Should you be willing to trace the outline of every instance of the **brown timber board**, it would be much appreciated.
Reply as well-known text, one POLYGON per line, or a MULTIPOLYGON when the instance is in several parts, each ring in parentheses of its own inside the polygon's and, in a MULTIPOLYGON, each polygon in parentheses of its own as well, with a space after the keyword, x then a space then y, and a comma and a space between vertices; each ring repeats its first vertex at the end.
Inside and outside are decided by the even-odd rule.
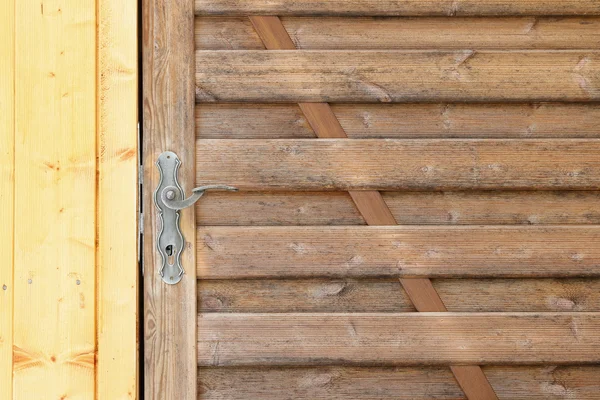
POLYGON ((503 101, 518 102, 541 101, 600 101, 600 64, 598 51, 475 51, 471 50, 451 51, 327 51, 313 50, 297 51, 275 50, 205 51, 196 51, 196 100, 200 102, 359 102, 486 102, 503 101))
POLYGON ((433 190, 468 189, 543 189, 596 190, 600 188, 600 140, 591 139, 502 140, 404 140, 382 139, 250 140, 236 140, 202 139, 197 142, 197 170, 203 184, 227 182, 244 190, 433 190))
POLYGON ((246 0, 242 2, 235 0, 195 0, 195 11, 197 15, 277 15, 281 16, 290 15, 305 15, 326 16, 330 15, 351 16, 491 16, 536 15, 600 15, 600 4, 594 0, 408 0, 404 1, 392 0, 330 0, 326 1, 318 0, 246 0))
MULTIPOLYGON (((475 103, 461 104, 457 103, 437 104, 420 103, 400 104, 331 104, 331 108, 348 137, 353 139, 380 138, 521 138, 525 139, 546 138, 600 138, 600 104, 582 103, 479 104, 475 103)), ((196 136, 201 139, 291 139, 314 138, 315 134, 300 108, 295 104, 204 103, 196 107, 196 136)))
MULTIPOLYGON (((204 313, 217 312, 240 313, 284 313, 307 312, 347 313, 354 312, 414 312, 415 308, 397 280, 393 278, 359 278, 345 278, 275 279, 218 280, 200 280, 198 286, 199 299, 198 310, 204 313)), ((576 279, 545 279, 435 279, 431 281, 450 312, 553 312, 576 311, 600 312, 600 278, 576 279)))
POLYGON ((198 276, 205 279, 308 277, 364 277, 371 276, 414 277, 492 277, 596 276, 600 274, 600 226, 549 227, 535 226, 475 227, 470 226, 436 227, 371 226, 367 227, 200 227, 197 234, 198 276))
POLYGON ((153 199, 153 192, 159 183, 160 177, 155 163, 161 153, 167 150, 175 152, 182 162, 178 175, 183 188, 188 194, 195 183, 194 109, 193 6, 192 1, 168 0, 143 0, 142 9, 143 36, 142 41, 144 57, 143 69, 144 173, 143 197, 144 227, 145 236, 143 253, 144 267, 144 361, 145 368, 144 399, 169 400, 194 399, 197 393, 196 378, 196 327, 193 322, 197 315, 196 306, 195 216, 192 208, 181 211, 180 226, 187 245, 182 255, 182 264, 186 274, 179 284, 171 286, 164 283, 157 272, 161 264, 161 258, 156 249, 156 234, 160 225, 153 199))
MULTIPOLYGON (((523 224, 527 225, 578 224, 600 224, 600 192, 596 191, 466 191, 462 192, 383 192, 382 196, 397 222, 402 225, 502 225, 523 224)), ((235 193, 209 193, 196 205, 196 220, 200 226, 275 226, 296 225, 300 226, 323 225, 364 225, 365 221, 347 192, 239 192, 235 193)))
POLYGON ((600 343, 600 320, 597 313, 430 313, 373 314, 352 313, 348 314, 232 314, 212 313, 200 314, 198 318, 198 366, 333 365, 403 365, 526 364, 531 365, 600 363, 600 354, 597 350, 600 343))
MULTIPOLYGON (((206 400, 245 400, 249 399, 276 400, 286 399, 307 400, 351 399, 360 400, 466 400, 448 367, 423 367, 419 368, 401 367, 277 367, 237 367, 223 368, 205 367, 199 369, 198 382, 199 398, 206 400)), ((600 389, 600 366, 545 366, 541 367, 525 366, 487 366, 482 368, 500 399, 523 400, 563 400, 568 399, 597 400, 600 389)))
MULTIPOLYGON (((303 50, 348 50, 439 49, 475 50, 492 49, 498 50, 509 49, 597 49, 600 45, 600 19, 596 17, 580 17, 558 18, 554 17, 468 18, 367 18, 324 18, 284 17, 281 21, 296 48, 303 50)), ((244 17, 204 17, 196 19, 195 28, 196 50, 263 50, 264 45, 249 19, 244 17)))

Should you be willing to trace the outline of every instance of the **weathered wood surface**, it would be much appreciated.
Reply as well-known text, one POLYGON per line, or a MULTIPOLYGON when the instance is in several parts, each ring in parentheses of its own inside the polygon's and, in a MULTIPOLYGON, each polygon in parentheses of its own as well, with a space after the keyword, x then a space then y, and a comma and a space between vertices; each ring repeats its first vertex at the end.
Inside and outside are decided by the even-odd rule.
MULTIPOLYGON (((595 104, 572 103, 552 104, 455 104, 346 105, 310 104, 306 102, 345 101, 351 102, 380 101, 402 102, 415 100, 422 101, 493 101, 595 101, 598 86, 593 51, 569 52, 445 52, 424 52, 416 56, 417 52, 367 51, 353 53, 340 51, 269 52, 274 58, 290 56, 294 61, 265 61, 263 49, 373 49, 428 48, 445 49, 456 48, 523 49, 565 48, 583 46, 586 40, 595 41, 595 34, 588 35, 577 43, 568 39, 569 35, 576 35, 576 29, 589 30, 594 27, 574 24, 576 19, 520 18, 488 19, 488 29, 485 34, 472 35, 472 31, 486 19, 438 19, 439 24, 432 30, 432 19, 372 20, 365 18, 350 20, 337 19, 283 18, 284 26, 272 11, 259 16, 250 12, 251 18, 201 18, 196 20, 196 39, 200 49, 257 50, 248 52, 197 51, 197 100, 204 102, 224 101, 267 102, 272 104, 203 104, 196 108, 197 127, 196 136, 200 139, 311 139, 316 136, 320 138, 472 138, 595 138, 599 132, 593 111, 595 104), (441 62, 438 58, 428 66, 414 60, 425 53, 449 56, 441 62), (393 57, 400 53, 409 55, 410 61, 403 64, 393 57), (369 64, 375 54, 380 54, 382 65, 369 64), (349 126, 347 135, 344 125, 338 122, 335 107, 341 107, 339 121, 349 126), (497 56, 511 61, 498 66, 497 56), (299 107, 276 102, 300 102, 299 107), (364 70, 356 70, 356 65, 368 65, 364 70), (418 82, 411 93, 411 82, 418 82), (572 118, 579 112, 583 118, 572 118), (568 119, 578 119, 575 124, 568 119), (508 80, 517 83, 507 85, 508 80), (346 55, 354 60, 345 60, 346 55), (292 35, 288 36, 286 27, 292 35)), ((227 257, 232 245, 224 236, 209 234, 215 229, 237 229, 236 228, 199 227, 198 244, 199 276, 218 279, 245 279, 199 281, 198 290, 200 295, 198 306, 202 313, 199 318, 200 365, 251 365, 324 364, 348 362, 381 364, 380 360, 368 360, 373 354, 372 343, 376 351, 392 358, 388 350, 396 345, 381 345, 380 324, 366 324, 366 330, 354 323, 354 319, 365 315, 342 314, 244 315, 239 312, 275 313, 308 312, 342 313, 415 311, 442 311, 452 307, 462 311, 595 311, 594 285, 586 286, 587 281, 582 279, 555 280, 551 279, 488 279, 466 280, 437 279, 432 282, 427 279, 407 279, 373 278, 351 272, 354 267, 361 268, 365 257, 354 257, 355 249, 372 239, 363 237, 359 244, 345 242, 342 235, 326 235, 325 244, 334 242, 347 251, 345 260, 340 257, 338 264, 344 263, 346 270, 333 278, 321 278, 323 269, 329 270, 328 262, 309 265, 307 275, 287 275, 285 271, 295 269, 297 252, 301 257, 310 257, 310 252, 331 255, 326 247, 314 239, 323 236, 318 227, 309 235, 313 240, 288 240, 285 245, 273 248, 262 241, 262 236, 252 233, 253 241, 247 240, 242 245, 244 255, 234 261, 227 257), (331 324, 329 317, 351 319, 332 328, 345 331, 340 335, 319 331, 331 324), (203 264, 225 266, 215 275, 203 275, 203 264), (364 330, 376 337, 371 343, 363 334, 364 330), (210 330, 216 326, 226 332, 223 336, 210 330), (346 344, 331 344, 330 337, 338 338, 346 344), (309 279, 281 279, 308 275, 309 279), (263 259, 275 262, 264 268, 263 259), (287 337, 282 337, 279 329, 288 332, 287 337), (243 259, 249 254, 257 259, 243 259), (203 333, 210 337, 203 341, 203 333), (317 338, 322 334, 327 340, 317 338), (358 280, 350 276, 362 276, 358 280), (266 277, 271 279, 247 279, 266 277), (322 320, 315 324, 314 318, 322 320), (327 347, 322 352, 319 346, 327 347), (359 359, 366 354, 367 359, 359 359)), ((507 191, 501 192, 400 192, 379 194, 376 190, 383 187, 369 185, 374 176, 381 173, 380 157, 382 148, 389 150, 389 143, 367 155, 361 154, 364 141, 352 151, 322 151, 328 145, 307 151, 312 154, 307 158, 306 144, 310 149, 312 141, 273 141, 220 141, 199 140, 198 160, 198 183, 215 183, 219 180, 241 186, 244 191, 236 194, 215 194, 207 196, 202 204, 196 208, 199 224, 232 225, 323 224, 394 224, 409 220, 414 223, 453 224, 486 223, 561 224, 593 223, 599 214, 594 211, 597 192, 588 193, 507 191), (349 195, 337 192, 323 193, 310 192, 291 193, 296 190, 324 190, 351 190, 349 195), (345 183, 345 173, 366 184, 359 187, 345 183), (559 206, 546 208, 542 205, 546 202, 567 204, 567 212, 559 206), (294 181, 299 170, 307 176, 294 181), (325 174, 310 166, 324 166, 325 174), (221 172, 208 166, 217 163, 221 172), (394 203, 397 208, 387 206, 386 201, 394 203), (336 174, 331 175, 329 168, 336 169, 336 174), (570 211, 576 216, 573 220, 569 218, 570 211), (370 167, 378 173, 369 174, 370 167), (378 211, 387 210, 385 217, 378 211), (316 176, 316 181, 305 178, 316 176), (250 192, 246 190, 259 190, 263 192, 250 192), (358 167, 350 166, 357 161, 358 167), (264 154, 261 161, 258 154, 264 154), (285 181, 291 176, 292 182, 285 181), (294 166, 290 167, 290 158, 294 166)), ((576 168, 565 164, 565 148, 555 149, 545 140, 519 154, 518 147, 532 144, 515 141, 514 146, 493 155, 486 153, 482 158, 481 150, 467 147, 461 151, 455 148, 442 151, 437 147, 434 156, 444 160, 443 167, 426 159, 424 165, 411 164, 411 158, 422 157, 423 147, 408 156, 408 165, 403 165, 410 174, 429 174, 426 179, 418 181, 417 187, 426 190, 446 189, 440 181, 455 181, 457 176, 447 176, 432 184, 428 180, 447 166, 447 159, 459 171, 474 174, 477 185, 481 184, 482 173, 487 180, 486 168, 505 175, 498 180, 517 180, 517 185, 502 187, 512 189, 598 189, 598 181, 586 187, 580 181, 574 186, 565 185, 565 176, 584 180, 597 175, 594 165, 599 162, 582 148, 572 152, 567 158, 584 159, 582 167, 576 168), (455 163, 457 153, 469 160, 458 168, 455 163), (505 160, 513 157, 527 158, 521 163, 505 164, 505 160), (530 181, 525 185, 519 180, 521 175, 526 175, 530 181), (523 165, 531 165, 531 170, 523 171, 523 165), (552 158, 552 165, 545 165, 552 158)), ((454 351, 467 353, 471 359, 457 361, 453 353, 443 364, 453 366, 454 378, 449 371, 445 373, 451 385, 444 388, 446 394, 454 392, 453 398, 465 398, 464 392, 470 398, 496 398, 491 387, 484 388, 481 384, 488 381, 477 364, 486 362, 490 349, 481 338, 500 337, 499 347, 511 341, 510 350, 496 353, 506 359, 523 346, 534 355, 546 337, 560 331, 564 334, 577 336, 581 334, 581 324, 574 323, 572 317, 589 317, 595 327, 598 314, 534 315, 494 315, 495 318, 505 317, 514 333, 500 332, 494 321, 487 321, 490 332, 482 333, 485 328, 475 322, 481 315, 468 314, 470 326, 456 323, 457 328, 479 337, 480 357, 473 356, 470 340, 450 344, 450 354, 454 351), (513 320, 521 318, 531 318, 524 328, 513 320), (467 384, 462 392, 453 378, 467 384), (557 318, 565 318, 556 329, 557 318), (528 337, 529 333, 536 335, 533 341, 528 337), (474 379, 475 371, 480 379, 474 379)), ((517 254, 521 258, 519 266, 547 274, 548 263, 565 271, 571 267, 559 263, 587 262, 590 258, 577 251, 567 251, 562 255, 548 253, 546 248, 561 251, 555 243, 566 243, 558 235, 568 228, 581 229, 585 227, 552 226, 560 231, 554 239, 540 239, 538 251, 529 252, 530 234, 511 238, 519 248, 498 246, 497 240, 480 235, 454 240, 459 243, 495 244, 481 259, 480 263, 497 260, 504 250, 517 254), (536 260, 539 264, 532 266, 529 260, 536 260)), ((286 380, 286 374, 297 370, 291 369, 276 377, 257 377, 264 380, 258 385, 246 381, 236 392, 213 390, 217 384, 204 385, 199 381, 200 398, 209 398, 214 392, 217 396, 251 398, 289 397, 297 381, 288 384, 286 392, 273 390, 271 379, 286 380)), ((392 173, 386 178, 397 182, 399 160, 406 164, 406 147, 394 160, 394 167, 385 167, 393 159, 384 157, 384 173, 392 173)), ((553 395, 560 391, 566 392, 562 381, 557 386, 553 377, 552 384, 538 387, 538 394, 547 391, 553 395)), ((337 398, 335 391, 339 389, 329 376, 324 384, 329 390, 325 398, 337 398)), ((526 385, 513 384, 500 388, 498 394, 507 395, 503 388, 516 388, 509 398, 518 398, 515 394, 526 385)), ((585 352, 576 351, 575 354, 565 352, 563 362, 582 362, 576 358, 585 352)), ((424 259, 436 258, 439 249, 423 249, 424 259)), ((446 322, 457 315, 440 313, 427 316, 437 316, 446 322)), ((431 380, 431 375, 420 378, 418 391, 423 394, 423 383, 431 380)), ((398 334, 400 343, 406 338, 385 324, 391 336, 398 334)), ((460 183, 452 189, 478 189, 482 186, 464 186, 460 183)), ((517 358, 516 362, 544 363, 547 359, 523 361, 517 358)), ((560 339, 555 339, 544 342, 550 347, 555 346, 560 339)), ((434 358, 439 359, 435 348, 428 348, 434 358)), ((362 398, 354 393, 345 393, 345 397, 362 398)), ((581 269, 583 275, 589 274, 590 266, 581 269)), ((396 387, 394 398, 405 391, 396 387)), ((395 376, 388 378, 398 383, 398 369, 395 376)), ((354 386, 346 384, 343 388, 351 391, 354 386)), ((200 369, 200 378, 204 371, 216 371, 212 369, 200 369)), ((524 378, 527 373, 508 377, 524 378)), ((568 337, 567 343, 581 339, 568 337)), ((460 6, 455 2, 453 16, 460 6)), ((448 337, 461 337, 454 331, 448 337)), ((444 235, 449 238, 455 235, 453 231, 444 235)), ((293 398, 302 398, 302 394, 294 393, 293 398)), ((407 340, 409 346, 415 345, 416 341, 407 340)), ((311 383, 302 383, 303 388, 310 387, 311 383)), ((496 189, 495 183, 489 186, 483 188, 496 189)), ((441 257, 440 265, 449 263, 441 257)), ((400 185, 399 189, 416 189, 400 185)), ((496 265, 492 265, 492 269, 504 270, 496 265)), ((247 6, 236 4, 238 10, 247 6)), ((450 261, 450 266, 462 263, 450 261)), ((367 275, 374 269, 369 265, 367 275)), ((539 379, 540 386, 547 377, 539 379)), ((401 323, 408 330, 409 323, 401 323)), ((294 7, 289 1, 285 7, 294 7)), ((389 250, 383 245, 382 253, 389 250)), ((309 398, 319 398, 322 393, 309 398)), ((562 145, 575 142, 563 141, 562 145)), ((586 391, 576 393, 585 396, 586 391)), ((597 342, 595 335, 590 341, 597 342)), ((591 270, 595 268, 592 258, 591 270)), ((536 389, 523 392, 529 394, 536 389)), ((300 270, 307 270, 302 264, 300 270)), ((387 362, 393 365, 397 360, 387 362)))
POLYGON ((249 0, 242 2, 235 0, 195 0, 195 12, 199 15, 308 15, 327 16, 331 15, 354 16, 462 16, 537 15, 600 15, 600 5, 594 0, 462 0, 411 0, 407 1, 389 0, 299 0, 295 1, 283 0, 249 0))
POLYGON ((202 279, 217 279, 320 276, 325 277, 365 276, 422 277, 492 277, 595 276, 600 274, 600 250, 596 245, 600 239, 600 228, 595 226, 585 227, 537 227, 533 226, 513 227, 394 227, 200 227, 197 234, 198 274, 202 279))
POLYGON ((97 347, 96 399, 137 399, 139 390, 138 373, 139 364, 138 277, 138 174, 138 102, 137 3, 132 1, 112 0, 98 0, 97 5, 98 30, 97 113, 98 175, 97 222, 97 252, 96 263, 98 283, 96 288, 97 308, 97 347))
MULTIPOLYGON (((415 308, 397 280, 392 278, 369 278, 365 279, 345 278, 332 279, 315 278, 294 280, 278 279, 240 280, 200 280, 198 287, 198 312, 259 313, 332 312, 414 312, 415 308)), ((600 278, 580 279, 434 279, 433 285, 450 312, 529 312, 600 311, 600 278)))
POLYGON ((597 350, 600 340, 600 319, 598 313, 463 313, 345 314, 233 314, 210 313, 198 315, 198 361, 200 366, 289 365, 332 365, 347 364, 376 365, 525 364, 576 364, 600 362, 600 354, 597 350))
MULTIPOLYGON (((349 138, 361 138, 600 138, 600 105, 593 103, 482 104, 443 104, 414 103, 410 104, 332 104, 331 108, 349 138)), ((196 135, 202 139, 275 139, 314 138, 315 134, 298 106, 289 104, 204 103, 196 107, 196 135)))
MULTIPOLYGON (((515 224, 538 225, 565 224, 600 224, 600 192, 596 191, 466 191, 462 192, 383 192, 382 196, 399 225, 510 225, 515 224)), ((320 225, 364 225, 365 221, 346 192, 253 192, 219 193, 208 193, 196 206, 196 218, 199 225, 208 226, 260 226, 297 225, 301 226, 320 225)))
POLYGON ((13 384, 13 303, 14 291, 13 276, 14 254, 14 205, 15 183, 14 177, 15 171, 14 157, 15 141, 15 99, 14 95, 15 83, 15 0, 7 0, 0 9, 0 75, 0 222, 0 298, 0 389, 0 400, 13 400, 12 388, 13 384))
MULTIPOLYGON (((600 47, 600 19, 596 17, 545 18, 541 17, 479 18, 324 18, 289 17, 280 19, 297 49, 310 50, 437 49, 477 50, 490 49, 594 49, 600 47)), ((264 46, 248 18, 240 17, 204 17, 196 19, 195 27, 196 49, 203 50, 262 50, 264 46)))
POLYGON ((438 190, 461 189, 545 189, 596 190, 600 188, 600 141, 592 139, 588 140, 412 140, 345 139, 287 140, 234 140, 202 139, 197 142, 197 171, 203 185, 226 182, 243 190, 438 190))
POLYGON ((195 216, 192 208, 181 211, 180 226, 186 242, 182 257, 182 264, 186 274, 180 283, 174 286, 166 285, 158 274, 161 258, 156 249, 156 233, 160 224, 153 201, 153 192, 158 185, 159 175, 155 163, 161 153, 167 150, 175 151, 182 163, 177 174, 182 187, 189 194, 195 183, 194 114, 193 5, 192 1, 166 0, 144 0, 142 5, 143 43, 144 60, 143 64, 144 178, 144 227, 145 237, 143 255, 144 262, 145 384, 145 398, 162 400, 175 399, 193 399, 196 395, 196 328, 193 322, 196 317, 195 216))
MULTIPOLYGON (((262 367, 200 368, 198 376, 198 398, 209 400, 229 399, 234 400, 258 399, 271 400, 289 399, 310 400, 348 399, 365 400, 429 400, 433 399, 452 400, 466 400, 449 369, 438 367, 417 368, 399 367, 262 367)), ((564 400, 569 399, 596 400, 600 389, 600 366, 553 366, 533 367, 487 366, 482 368, 500 399, 519 400, 564 400)))
MULTIPOLYGON (((13 391, 13 400, 76 398, 89 399, 95 396, 96 354, 96 189, 96 1, 65 0, 60 2, 15 1, 15 153, 14 288, 13 391)), ((0 313, 13 312, 2 309, 0 313)))
POLYGON ((527 51, 499 52, 466 50, 458 51, 261 51, 200 51, 196 51, 196 100, 202 102, 226 101, 231 102, 394 102, 436 101, 440 102, 489 101, 600 101, 600 85, 599 52, 591 50, 579 51, 527 51))

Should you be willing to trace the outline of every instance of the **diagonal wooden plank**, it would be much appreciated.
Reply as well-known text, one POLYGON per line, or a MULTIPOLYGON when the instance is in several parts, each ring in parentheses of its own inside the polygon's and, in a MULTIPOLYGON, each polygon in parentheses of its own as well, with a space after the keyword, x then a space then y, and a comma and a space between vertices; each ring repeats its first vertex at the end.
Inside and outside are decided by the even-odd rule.
POLYGON ((277 16, 250 16, 249 18, 265 47, 269 50, 295 50, 296 48, 294 42, 292 41, 285 28, 277 16))
MULTIPOLYGON (((346 134, 328 103, 301 103, 300 107, 304 113, 309 123, 319 138, 347 138, 346 134)), ((396 225, 396 221, 381 195, 378 191, 352 191, 350 194, 357 207, 369 225, 396 225)), ((453 366, 452 371, 459 384, 469 399, 486 400, 497 400, 496 394, 479 366, 453 366)), ((429 279, 400 279, 401 283, 418 311, 447 311, 441 299, 429 279)), ((267 49, 281 49, 288 48, 294 44, 278 17, 260 17, 250 17, 267 49), (276 47, 280 43, 287 47, 276 47)))

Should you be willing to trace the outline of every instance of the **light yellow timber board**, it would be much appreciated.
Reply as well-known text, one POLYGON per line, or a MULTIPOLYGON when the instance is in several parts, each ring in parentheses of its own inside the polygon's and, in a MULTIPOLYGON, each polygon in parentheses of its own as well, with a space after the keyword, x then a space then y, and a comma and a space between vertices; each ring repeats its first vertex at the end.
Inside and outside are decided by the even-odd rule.
POLYGON ((138 302, 137 265, 137 144, 137 2, 129 0, 98 0, 98 163, 98 207, 97 298, 98 302, 97 331, 98 354, 97 373, 97 400, 137 399, 138 346, 137 325, 138 321, 137 306, 138 302))
POLYGON ((7 0, 0 9, 0 389, 0 400, 7 400, 12 399, 12 346, 13 324, 13 260, 14 174, 14 55, 14 0, 7 0))
POLYGON ((93 399, 95 395, 95 325, 96 142, 96 2, 88 0, 52 0, 38 1, 24 0, 16 2, 15 121, 15 200, 14 335, 13 396, 14 400, 51 399, 93 399))

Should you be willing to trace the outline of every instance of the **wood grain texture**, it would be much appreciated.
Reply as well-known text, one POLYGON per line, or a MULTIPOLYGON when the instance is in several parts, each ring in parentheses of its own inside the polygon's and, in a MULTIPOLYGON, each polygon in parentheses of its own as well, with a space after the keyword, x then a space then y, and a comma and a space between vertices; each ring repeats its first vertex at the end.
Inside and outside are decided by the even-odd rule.
POLYGON ((590 191, 558 192, 554 191, 502 192, 476 192, 384 192, 383 197, 400 224, 430 224, 469 225, 523 224, 530 225, 563 224, 598 224, 600 220, 600 192, 590 191))
POLYGON ((200 366, 289 365, 406 365, 425 364, 429 365, 470 364, 564 364, 599 363, 600 356, 596 350, 600 340, 600 319, 598 313, 531 314, 527 313, 466 313, 342 314, 230 314, 211 313, 198 315, 198 361, 200 366))
MULTIPOLYGON (((342 138, 347 136, 342 127, 337 120, 330 106, 326 104, 310 104, 302 103, 300 107, 311 129, 307 132, 312 138, 312 129, 320 138, 327 137, 331 137, 342 138)), ((395 223, 393 214, 388 210, 383 198, 378 192, 364 192, 356 192, 357 196, 351 195, 354 201, 366 222, 372 224, 390 224, 395 223), (377 211, 373 216, 363 211, 371 209, 370 204, 374 204, 372 199, 366 198, 364 203, 360 198, 370 194, 377 194, 378 202, 382 207, 387 211, 386 215, 379 217, 377 211), (358 200, 354 197, 358 196, 358 200)), ((411 283, 408 288, 409 294, 417 309, 421 311, 439 311, 446 310, 446 308, 437 294, 436 290, 429 279, 405 279, 402 283, 406 281, 411 283), (436 299, 431 298, 433 293, 436 299), (415 288, 415 292, 410 290, 415 288)), ((283 25, 276 26, 283 32, 280 36, 273 28, 273 25, 277 25, 278 21, 277 17, 252 17, 251 20, 259 36, 268 49, 291 49, 295 47, 287 34, 283 25), (289 39, 283 44, 280 40, 283 35, 289 39)), ((473 385, 474 381, 473 377, 475 369, 482 382, 487 382, 485 376, 479 367, 471 367, 460 365, 453 369, 454 374, 461 382, 462 387, 468 398, 497 398, 493 390, 490 386, 473 385)), ((210 357, 217 365, 220 361, 222 345, 221 339, 217 339, 216 344, 206 347, 213 352, 206 355, 206 358, 210 357)), ((218 248, 223 244, 219 241, 209 236, 207 246, 213 251, 223 250, 218 248)), ((210 91, 209 95, 218 100, 230 101, 230 98, 220 98, 210 91)), ((295 122, 298 127, 305 128, 306 126, 300 118, 295 122)), ((302 100, 294 99, 289 101, 325 101, 323 98, 319 98, 315 100, 303 99, 302 100)), ((231 73, 231 64, 223 63, 228 74, 231 73)), ((203 93, 203 87, 198 87, 197 91, 198 99, 203 93)), ((290 154, 298 155, 297 149, 290 148, 290 154)), ((255 59, 248 61, 257 65, 262 61, 255 59)), ((223 299, 219 298, 213 298, 214 302, 218 304, 223 299)), ((230 345, 229 340, 225 337, 225 346, 230 345)), ((256 268, 256 265, 250 264, 250 268, 256 268)), ((460 60, 460 65, 467 60, 460 60)), ((475 56, 469 55, 465 58, 471 58, 475 56)), ((300 251, 306 250, 299 246, 300 251)), ((481 361, 471 361, 475 364, 481 361)), ((588 60, 581 60, 586 64, 588 60)), ((356 336, 356 329, 354 329, 354 336, 356 336)), ((265 362, 262 357, 260 363, 265 362)), ((303 165, 311 164, 309 161, 303 165)), ((282 101, 279 98, 274 101, 282 101)), ((239 331, 247 333, 243 329, 239 331)), ((589 83, 585 80, 584 84, 589 83)), ((227 126, 226 123, 221 126, 227 126)), ((298 328, 295 325, 293 329, 298 328)), ((331 289, 335 292, 335 288, 331 289)), ((198 356, 202 359, 202 355, 198 356)))
POLYGON ((224 192, 206 193, 201 202, 196 203, 196 219, 199 225, 215 226, 278 225, 356 225, 365 223, 347 192, 234 192, 234 197, 224 192))
POLYGON ((477 365, 472 365, 468 366, 462 365, 449 366, 459 385, 468 399, 481 399, 498 400, 498 397, 481 367, 477 365))
MULTIPOLYGON (((433 286, 432 281, 428 278, 400 278, 399 281, 418 312, 446 312, 447 308, 440 296, 433 286)), ((481 377, 479 376, 475 377, 477 381, 481 377)), ((460 379, 458 375, 456 379, 460 379)))
POLYGON ((499 52, 464 50, 460 51, 300 51, 200 51, 196 51, 196 101, 203 102, 411 102, 425 101, 429 102, 538 101, 595 101, 600 99, 600 75, 597 51, 537 51, 499 52))
POLYGON ((14 203, 15 185, 14 176, 15 120, 15 15, 14 0, 7 0, 0 9, 0 67, 0 217, 1 222, 0 229, 0 281, 0 361, 0 400, 12 400, 13 368, 12 348, 13 344, 13 301, 14 291, 13 278, 14 256, 14 203))
MULTIPOLYGON (((198 378, 198 398, 209 400, 218 400, 222 399, 241 400, 256 398, 267 400, 279 400, 285 398, 304 400, 346 399, 369 400, 429 400, 433 398, 445 400, 466 400, 449 369, 440 367, 415 368, 403 367, 262 367, 200 368, 198 378)), ((556 366, 534 367, 487 366, 483 369, 500 399, 521 400, 564 400, 569 399, 596 400, 600 387, 598 379, 600 366, 556 366)))
MULTIPOLYGON (((345 313, 356 312, 414 312, 415 308, 397 280, 392 278, 376 278, 358 279, 345 277, 336 279, 316 278, 309 279, 201 280, 198 284, 198 310, 203 313, 217 312, 238 313, 284 313, 307 312, 345 313)), ((433 286, 443 300, 446 307, 450 312, 529 312, 600 311, 600 278, 576 279, 545 279, 433 279, 433 286)))
POLYGON ((435 277, 467 276, 472 277, 492 277, 595 276, 600 273, 600 252, 595 244, 600 238, 600 230, 597 226, 583 227, 537 227, 533 226, 515 227, 374 227, 201 227, 198 231, 198 275, 203 279, 223 279, 271 277, 346 277, 350 276, 435 277))
POLYGON ((294 50, 295 46, 285 29, 280 23, 278 16, 257 16, 259 17, 250 16, 249 19, 254 29, 265 48, 269 50, 279 49, 284 50, 294 50))
MULTIPOLYGON (((382 196, 397 221, 402 225, 510 225, 514 224, 537 225, 568 224, 600 224, 600 191, 464 191, 460 192, 383 192, 382 196)), ((207 194, 196 206, 196 218, 199 225, 208 226, 263 226, 296 225, 304 226, 319 225, 364 225, 365 221, 346 192, 255 192, 215 193, 207 194)))
MULTIPOLYGON (((472 18, 355 18, 327 18, 283 17, 281 21, 291 40, 289 47, 304 50, 340 50, 443 49, 470 50, 497 49, 594 49, 600 46, 600 19, 593 17, 550 18, 546 17, 472 18)), ((202 17, 196 19, 195 28, 196 50, 259 50, 265 47, 246 17, 202 17)), ((264 17, 249 17, 253 19, 264 17)))
POLYGON ((349 191, 351 198, 367 224, 370 225, 396 225, 397 222, 381 195, 379 191, 349 191))
MULTIPOLYGON (((591 103, 479 104, 473 103, 421 104, 331 104, 331 108, 347 136, 354 139, 367 138, 600 138, 600 105, 591 103)), ((196 136, 203 139, 295 139, 316 137, 298 105, 286 104, 204 103, 196 107, 196 136)))
POLYGON ((196 317, 195 226, 194 212, 191 208, 181 211, 180 225, 186 244, 181 257, 185 275, 181 282, 174 286, 165 285, 158 273, 161 258, 156 249, 156 233, 160 223, 153 202, 153 190, 158 186, 159 176, 155 163, 161 153, 168 150, 176 152, 182 163, 178 175, 183 189, 189 194, 195 183, 194 114, 193 3, 189 1, 165 0, 144 0, 142 4, 143 48, 144 166, 144 230, 146 238, 144 246, 145 338, 145 398, 165 400, 172 399, 193 399, 196 395, 196 329, 193 322, 196 317))
POLYGON ((330 0, 326 2, 315 0, 301 0, 297 1, 281 0, 253 0, 245 1, 241 4, 235 0, 195 0, 195 10, 197 15, 306 15, 325 16, 332 15, 355 16, 490 16, 523 15, 600 15, 600 6, 593 0, 551 0, 547 1, 537 0, 460 0, 456 1, 448 0, 413 0, 409 1, 387 0, 330 0))
POLYGON ((597 190, 600 186, 600 140, 426 140, 328 139, 306 140, 217 140, 207 139, 197 141, 197 170, 203 184, 209 184, 226 182, 243 190, 421 190, 482 189, 542 189, 597 190))
POLYGON ((328 103, 300 103, 299 106, 311 128, 318 138, 348 138, 343 128, 340 124, 328 103))
POLYGON ((138 289, 138 190, 138 154, 137 131, 138 114, 137 3, 132 1, 110 0, 98 0, 98 83, 97 119, 98 167, 97 254, 96 258, 97 278, 97 347, 96 399, 134 399, 138 397, 138 289))
MULTIPOLYGON (((352 191, 348 192, 361 215, 368 225, 387 226, 395 226, 397 222, 379 191, 372 190, 370 191, 352 191)), ((320 138, 348 138, 346 134, 328 103, 300 103, 299 105, 316 135, 320 138)), ((439 295, 428 278, 406 279, 400 277, 399 281, 416 310, 420 312, 444 312, 448 310, 439 295)), ((477 364, 472 366, 451 366, 451 370, 464 393, 469 399, 490 400, 498 400, 493 390, 481 369, 477 364)))
POLYGON ((15 400, 74 398, 91 399, 95 396, 96 316, 95 287, 96 187, 96 3, 92 1, 66 0, 45 2, 15 1, 16 56, 15 61, 15 166, 15 210, 14 313, 13 396, 15 400))
MULTIPOLYGON (((328 103, 299 103, 299 106, 312 129, 318 138, 331 138, 346 139, 347 135, 328 103)), ((378 190, 370 191, 352 191, 348 192, 358 210, 368 225, 396 225, 397 223, 378 190)), ((422 312, 447 311, 441 299, 428 278, 411 279, 400 279, 400 281, 416 310, 422 312)), ((479 366, 454 366, 452 370, 464 393, 471 399, 490 400, 497 400, 495 393, 489 384, 479 366)), ((276 49, 295 48, 287 31, 278 17, 259 17, 250 17, 262 41, 269 50, 276 49), (279 41, 273 41, 270 36, 277 37, 279 41)))

